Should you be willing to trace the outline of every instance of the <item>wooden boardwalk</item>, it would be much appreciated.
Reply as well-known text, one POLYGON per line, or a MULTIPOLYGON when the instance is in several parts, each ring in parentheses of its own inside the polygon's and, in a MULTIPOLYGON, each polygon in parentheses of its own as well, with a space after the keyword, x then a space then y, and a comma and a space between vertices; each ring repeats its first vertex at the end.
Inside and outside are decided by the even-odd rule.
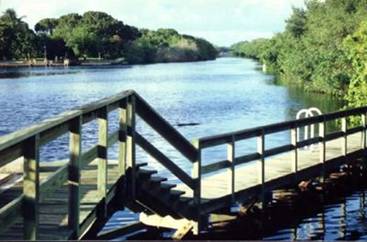
MULTIPOLYGON (((202 199, 209 200, 231 195, 231 171, 224 169, 206 177, 201 179, 202 190, 201 195, 202 199)), ((294 155, 293 152, 288 152, 266 159, 265 164, 265 183, 270 182, 279 178, 294 174, 292 163, 294 159, 294 155)), ((234 192, 239 192, 261 184, 259 177, 260 169, 259 164, 261 164, 260 160, 256 160, 235 168, 234 192)), ((312 148, 299 150, 298 155, 298 171, 299 173, 306 169, 320 164, 320 148, 317 144, 312 148)), ((343 139, 341 138, 332 141, 326 142, 327 149, 326 152, 326 162, 335 158, 343 156, 343 139)), ((352 153, 361 149, 362 132, 348 136, 348 153, 352 153)), ((188 187, 183 184, 180 184, 177 189, 185 191, 185 196, 192 197, 192 192, 188 187)))
POLYGON ((321 177, 345 164, 366 157, 366 120, 367 106, 298 120, 288 121, 236 132, 201 138, 191 143, 158 114, 146 101, 133 91, 127 91, 76 109, 41 123, 5 136, 0 137, 0 171, 8 171, 0 175, 0 240, 38 239, 51 240, 80 239, 106 239, 129 232, 142 227, 138 225, 128 226, 108 231, 100 232, 113 213, 126 207, 139 214, 141 223, 149 225, 177 229, 174 238, 180 238, 191 229, 195 234, 205 230, 207 219, 211 213, 228 208, 237 203, 245 203, 253 199, 266 203, 266 194, 274 189, 296 185, 303 180, 321 177), (135 129, 136 115, 181 154, 192 168, 192 173, 188 174, 135 129), (42 162, 40 158, 40 148, 65 134, 69 136, 69 160, 51 163, 42 162), (146 169, 146 164, 139 164, 136 160, 136 149, 137 145, 181 182, 177 185, 166 183, 167 178, 154 175, 157 171, 146 169), (88 150, 82 150, 83 132, 83 125, 96 119, 97 123, 98 142, 88 150), (202 160, 203 150, 217 146, 225 146, 227 159, 208 164, 202 160), (266 145, 269 136, 281 132, 289 133, 289 143, 270 148, 266 145), (238 142, 256 138, 256 150, 246 155, 239 155, 236 149, 238 142), (298 140, 300 130, 311 125, 317 126, 318 133, 304 140, 298 140), (108 128, 111 120, 109 113, 116 110, 119 112, 118 129, 112 133, 108 128), (108 151, 114 144, 118 145, 118 160, 109 160, 108 151), (326 126, 328 122, 338 123, 339 131, 326 132, 326 126), (348 127, 350 117, 360 117, 360 125, 348 127), (12 173, 16 163, 21 168, 12 173))

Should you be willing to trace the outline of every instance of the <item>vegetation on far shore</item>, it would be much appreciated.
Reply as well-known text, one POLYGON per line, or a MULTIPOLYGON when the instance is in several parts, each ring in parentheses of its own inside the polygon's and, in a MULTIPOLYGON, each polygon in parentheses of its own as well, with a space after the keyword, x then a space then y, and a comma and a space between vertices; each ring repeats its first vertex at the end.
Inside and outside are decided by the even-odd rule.
POLYGON ((14 10, 8 9, 0 17, 0 59, 4 61, 9 60, 17 60, 21 59, 28 60, 47 57, 50 60, 67 58, 76 60, 82 58, 118 59, 124 62, 133 63, 145 63, 191 61, 208 60, 215 59, 217 55, 217 51, 213 45, 206 40, 186 35, 181 35, 176 31, 172 29, 159 29, 155 31, 144 29, 138 29, 135 27, 127 25, 122 22, 103 12, 90 11, 81 15, 73 13, 62 16, 59 18, 48 18, 40 20, 35 26, 33 31, 14 10))
POLYGON ((327 93, 344 97, 348 101, 350 108, 367 104, 367 0, 327 0, 323 1, 313 0, 307 0, 305 9, 294 8, 293 13, 287 21, 285 31, 277 34, 272 39, 259 39, 252 41, 246 41, 235 44, 230 48, 234 55, 253 58, 257 59, 266 65, 267 71, 277 75, 279 80, 287 84, 303 85, 307 90, 327 93))

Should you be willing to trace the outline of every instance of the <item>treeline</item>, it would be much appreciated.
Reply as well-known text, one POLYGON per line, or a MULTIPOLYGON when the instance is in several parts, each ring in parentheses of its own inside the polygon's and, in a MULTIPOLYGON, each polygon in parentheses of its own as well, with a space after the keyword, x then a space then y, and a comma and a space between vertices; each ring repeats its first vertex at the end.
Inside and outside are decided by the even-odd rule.
POLYGON ((28 24, 24 22, 22 18, 18 17, 14 10, 9 9, 4 12, 0 19, 0 58, 3 60, 14 60, 21 59, 42 58, 46 56, 50 60, 67 58, 71 59, 88 58, 121 59, 130 63, 143 63, 162 62, 207 60, 216 58, 217 53, 213 45, 205 40, 178 34, 175 30, 167 29, 161 29, 157 31, 140 30, 135 27, 127 25, 107 14, 102 12, 89 11, 81 15, 73 13, 62 16, 59 18, 48 18, 40 20, 34 27, 35 32, 29 28, 28 24))
POLYGON ((132 63, 143 63, 166 62, 171 62, 194 61, 215 59, 218 53, 216 49, 212 44, 205 40, 186 35, 181 35, 176 31, 172 29, 160 29, 156 31, 152 31, 145 29, 140 31, 141 35, 138 39, 132 42, 127 51, 126 55, 128 60, 132 63))
POLYGON ((235 55, 256 58, 266 65, 268 71, 277 75, 282 82, 290 84, 301 84, 308 90, 343 96, 348 100, 351 106, 358 106, 367 103, 367 8, 367 0, 328 0, 322 1, 310 0, 305 2, 306 9, 293 8, 293 13, 286 22, 286 28, 284 32, 277 34, 272 39, 260 39, 249 42, 243 42, 233 45, 231 49, 235 55))

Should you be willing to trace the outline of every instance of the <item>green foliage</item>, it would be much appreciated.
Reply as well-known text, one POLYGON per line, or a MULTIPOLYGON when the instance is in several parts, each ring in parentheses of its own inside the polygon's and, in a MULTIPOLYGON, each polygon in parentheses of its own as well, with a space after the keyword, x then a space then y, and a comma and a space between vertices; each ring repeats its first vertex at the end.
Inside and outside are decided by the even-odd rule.
POLYGON ((27 24, 18 18, 14 10, 7 10, 0 18, 0 57, 4 60, 38 57, 47 57, 47 59, 53 59, 56 57, 65 57, 74 58, 85 57, 112 59, 123 58, 127 59, 129 63, 148 63, 159 62, 190 61, 214 59, 217 55, 217 51, 208 41, 180 34, 175 29, 158 29, 157 31, 139 30, 132 26, 126 25, 122 22, 103 12, 91 11, 87 12, 82 15, 76 13, 72 13, 56 18, 46 18, 39 21, 35 26, 36 33, 29 29, 27 24))
POLYGON ((4 60, 8 60, 24 58, 29 58, 37 52, 35 47, 37 42, 36 36, 33 31, 29 29, 27 24, 21 19, 23 18, 18 18, 16 12, 8 8, 0 18, 0 58, 4 60))
POLYGON ((181 35, 175 30, 171 29, 159 29, 156 31, 151 31, 145 29, 141 30, 142 36, 136 40, 132 42, 128 49, 127 48, 126 56, 129 63, 143 63, 166 62, 171 62, 194 61, 215 59, 217 55, 217 51, 214 46, 207 41, 202 39, 195 38, 191 36, 181 35))
MULTIPOLYGON (((102 12, 88 11, 83 16, 76 14, 70 14, 63 16, 56 20, 57 24, 50 38, 63 39, 65 42, 67 47, 71 48, 77 56, 100 57, 108 58, 109 59, 123 56, 125 48, 129 43, 139 37, 140 33, 136 28, 123 24, 123 22, 115 19, 111 16, 102 12)), ((37 24, 40 24, 48 19, 42 20, 37 24)))
POLYGON ((349 106, 354 107, 364 106, 367 105, 367 20, 361 24, 359 28, 354 34, 350 35, 345 39, 344 44, 345 49, 352 64, 352 76, 348 91, 346 96, 349 106))
POLYGON ((266 65, 268 71, 277 75, 281 81, 290 84, 303 85, 307 90, 340 95, 344 95, 348 89, 353 74, 350 61, 343 44, 346 37, 354 32, 367 15, 367 0, 328 0, 322 1, 314 0, 310 0, 306 2, 306 9, 300 9, 294 8, 293 13, 286 22, 286 28, 284 32, 276 35, 271 39, 266 40, 262 39, 249 42, 243 42, 232 46, 232 52, 236 55, 249 57, 258 59, 266 65))

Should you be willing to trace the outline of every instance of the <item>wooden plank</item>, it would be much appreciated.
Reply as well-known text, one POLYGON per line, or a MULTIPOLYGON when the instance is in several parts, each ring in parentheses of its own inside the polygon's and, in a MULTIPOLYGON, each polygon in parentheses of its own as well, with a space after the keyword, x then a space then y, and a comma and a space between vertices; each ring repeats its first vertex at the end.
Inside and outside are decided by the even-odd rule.
POLYGON ((343 136, 343 137, 342 141, 341 146, 342 153, 345 157, 348 151, 347 148, 348 141, 347 143, 347 121, 346 117, 344 117, 340 120, 342 120, 342 131, 344 135, 343 136))
POLYGON ((23 156, 23 144, 21 143, 19 143, 2 150, 0 150, 0 167, 1 167, 10 163, 20 157, 23 156))
POLYGON ((127 109, 127 120, 126 122, 127 126, 126 149, 125 154, 126 152, 126 167, 129 172, 130 176, 127 185, 128 183, 128 187, 130 198, 130 199, 134 200, 136 196, 136 163, 135 136, 135 130, 136 122, 135 118, 136 100, 135 96, 131 96, 128 98, 127 109))
POLYGON ((24 167, 23 190, 24 195, 23 204, 24 230, 24 240, 37 240, 38 236, 38 231, 39 215, 38 211, 39 195, 39 136, 37 133, 36 135, 27 139, 24 143, 24 167))
POLYGON ((118 103, 122 100, 127 98, 135 93, 133 90, 128 90, 116 94, 91 103, 77 108, 83 112, 83 124, 84 124, 93 120, 96 119, 98 110, 104 107, 110 106, 114 106, 117 107, 118 103))
POLYGON ((9 203, 4 206, 0 208, 0 233, 3 233, 16 222, 17 219, 22 216, 22 209, 24 196, 23 195, 19 197, 18 197, 9 203))
POLYGON ((265 149, 265 136, 263 131, 261 135, 257 137, 257 151, 260 156, 260 160, 258 162, 258 182, 262 185, 261 194, 261 199, 262 205, 264 208, 265 198, 265 155, 264 157, 265 149))
POLYGON ((89 164, 91 162, 97 158, 98 152, 98 145, 97 145, 87 150, 89 151, 84 152, 81 156, 81 168, 83 168, 89 164))
POLYGON ((277 147, 270 149, 264 150, 264 154, 263 152, 264 157, 268 157, 276 155, 287 152, 293 150, 293 146, 291 145, 284 145, 282 146, 277 147))
POLYGON ((41 146, 46 144, 55 139, 65 134, 69 131, 69 122, 66 122, 61 124, 44 131, 40 133, 40 144, 41 146))
POLYGON ((79 116, 72 121, 70 125, 70 139, 69 143, 70 157, 68 173, 69 185, 69 191, 68 214, 68 226, 73 232, 72 238, 74 239, 78 238, 80 232, 79 229, 79 221, 80 215, 79 211, 80 207, 80 167, 82 150, 82 146, 81 142, 82 138, 82 116, 79 116))
POLYGON ((161 152, 151 144, 143 137, 137 132, 135 134, 136 143, 144 150, 149 154, 161 164, 171 172, 184 183, 191 188, 195 188, 194 183, 190 176, 189 176, 178 166, 168 158, 161 152))
POLYGON ((227 187, 228 185, 228 191, 231 195, 232 203, 236 202, 235 201, 235 194, 234 196, 235 190, 235 140, 233 136, 231 142, 227 144, 227 159, 230 163, 231 165, 227 170, 228 182, 227 187))
MULTIPOLYGON (((97 184, 97 188, 99 192, 100 196, 100 198, 105 198, 107 193, 107 177, 108 173, 107 166, 107 158, 108 150, 107 152, 108 144, 108 118, 107 107, 105 106, 98 111, 98 146, 97 153, 98 163, 97 184)), ((106 210, 105 208, 105 212, 106 214, 106 210)))
POLYGON ((121 175, 125 175, 126 169, 126 157, 127 159, 126 152, 126 146, 127 134, 126 136, 127 130, 127 101, 126 99, 120 102, 119 113, 119 118, 118 143, 119 148, 118 159, 118 166, 119 174, 121 175))
POLYGON ((46 120, 27 128, 25 128, 7 135, 1 136, 0 139, 0 150, 3 150, 7 148, 20 143, 42 132, 55 127, 69 121, 70 120, 76 117, 81 114, 81 112, 76 110, 72 111, 65 112, 55 117, 46 120))
POLYGON ((68 178, 68 173, 69 165, 65 165, 59 168, 45 180, 41 182, 40 189, 40 200, 42 201, 51 193, 62 186, 67 182, 68 178))
POLYGON ((212 163, 204 166, 203 165, 201 169, 202 175, 207 174, 214 172, 217 172, 219 170, 230 167, 231 165, 231 163, 227 160, 226 160, 214 163, 212 163))
POLYGON ((191 162, 195 161, 197 156, 195 147, 181 134, 174 128, 162 117, 144 100, 136 93, 136 110, 138 115, 148 124, 163 137, 183 155, 191 162))
POLYGON ((364 128, 360 126, 356 126, 358 127, 352 127, 354 128, 347 129, 346 133, 347 135, 351 135, 356 133, 363 132, 364 128))
POLYGON ((192 173, 192 178, 195 182, 195 187, 193 190, 193 201, 196 211, 197 216, 196 221, 197 222, 194 226, 193 230, 194 234, 198 234, 200 232, 200 228, 202 224, 200 213, 201 211, 201 194, 202 188, 201 181, 202 177, 201 168, 201 149, 200 142, 201 141, 197 140, 193 142, 193 146, 197 149, 196 155, 197 154, 196 160, 193 164, 192 173))
POLYGON ((236 157, 235 164, 236 166, 239 165, 253 161, 260 159, 260 157, 259 153, 252 153, 254 154, 243 155, 245 156, 236 157))
POLYGON ((298 137, 298 129, 296 128, 292 128, 291 131, 291 143, 293 151, 292 160, 292 170, 295 175, 298 171, 298 137))

